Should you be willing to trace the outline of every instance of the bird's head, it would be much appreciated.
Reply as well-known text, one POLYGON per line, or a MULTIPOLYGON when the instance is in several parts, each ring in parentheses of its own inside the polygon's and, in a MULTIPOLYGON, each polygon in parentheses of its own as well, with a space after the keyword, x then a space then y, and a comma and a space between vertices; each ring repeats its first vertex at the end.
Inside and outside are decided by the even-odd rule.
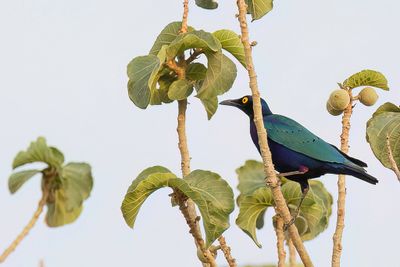
MULTIPOLYGON (((222 105, 225 105, 237 107, 245 113, 251 118, 255 117, 254 116, 253 109, 253 100, 252 96, 248 95, 247 95, 240 98, 236 99, 225 100, 219 103, 222 105)), ((265 100, 261 98, 262 112, 264 116, 267 115, 271 115, 272 113, 268 105, 265 100)))

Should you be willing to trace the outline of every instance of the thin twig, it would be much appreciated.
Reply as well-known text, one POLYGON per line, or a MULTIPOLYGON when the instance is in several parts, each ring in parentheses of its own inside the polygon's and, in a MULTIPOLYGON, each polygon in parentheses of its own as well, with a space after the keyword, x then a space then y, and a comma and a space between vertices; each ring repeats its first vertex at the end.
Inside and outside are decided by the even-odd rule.
POLYGON ((28 223, 14 241, 10 244, 8 248, 4 250, 0 257, 0 263, 4 262, 8 256, 12 253, 23 239, 27 236, 31 229, 32 229, 39 218, 43 210, 43 209, 47 202, 48 194, 48 190, 44 190, 42 194, 42 196, 38 204, 38 206, 35 212, 32 217, 28 223))
POLYGON ((284 225, 283 219, 278 215, 277 217, 276 215, 276 227, 275 229, 277 237, 277 241, 278 259, 278 267, 285 267, 286 253, 284 247, 284 243, 285 237, 283 229, 284 225))
MULTIPOLYGON (((238 19, 240 24, 241 32, 241 40, 244 46, 247 69, 250 81, 249 83, 252 93, 253 98, 254 120, 256 126, 259 142, 260 149, 264 165, 264 170, 267 177, 267 185, 271 187, 273 198, 279 215, 283 218, 285 224, 288 224, 292 218, 279 185, 279 180, 276 175, 272 161, 271 154, 267 141, 267 133, 263 123, 262 110, 260 99, 260 94, 258 89, 256 71, 255 73, 253 62, 246 17, 247 11, 247 7, 244 0, 237 0, 237 4, 239 11, 238 19)), ((289 234, 302 260, 303 264, 307 267, 313 266, 312 262, 306 250, 296 227, 293 223, 289 228, 289 234)))
MULTIPOLYGON (((340 267, 340 259, 342 251, 342 244, 341 242, 344 228, 345 210, 346 190, 345 179, 345 175, 339 175, 338 181, 337 185, 338 185, 337 215, 337 219, 335 232, 333 236, 333 244, 332 263, 332 267, 340 267)), ((352 113, 353 107, 352 94, 351 89, 347 89, 351 100, 349 104, 344 111, 342 119, 342 132, 340 136, 341 142, 341 151, 347 154, 349 150, 349 140, 350 124, 350 120, 352 113)))
POLYGON ((289 237, 287 240, 287 245, 289 249, 289 267, 296 267, 296 250, 293 244, 293 243, 289 237))
POLYGON ((388 134, 386 138, 386 142, 387 148, 389 161, 391 165, 391 169, 393 170, 397 177, 400 182, 400 171, 397 165, 395 160, 394 159, 393 154, 391 149, 389 136, 388 134))
POLYGON ((237 267, 236 260, 232 257, 231 253, 231 249, 226 243, 225 237, 221 236, 218 238, 219 244, 220 242, 221 249, 223 252, 226 260, 229 266, 230 267, 237 267))
MULTIPOLYGON (((203 263, 203 266, 208 266, 213 267, 217 266, 214 258, 211 252, 205 247, 205 243, 202 236, 199 224, 199 218, 197 215, 194 202, 190 199, 184 196, 182 192, 175 190, 175 196, 178 201, 179 207, 186 220, 192 235, 195 241, 196 247, 202 251, 209 264, 203 263)), ((183 177, 189 175, 190 171, 190 157, 186 135, 186 118, 187 100, 178 100, 178 116, 177 121, 178 145, 181 156, 181 168, 183 177)), ((178 79, 185 79, 186 64, 176 64, 175 60, 170 60, 167 64, 170 68, 174 70, 178 76, 178 79)), ((182 23, 180 33, 182 34, 187 32, 188 4, 188 0, 184 0, 183 4, 184 8, 182 23)), ((184 59, 184 55, 180 55, 178 63, 183 63, 184 59)))

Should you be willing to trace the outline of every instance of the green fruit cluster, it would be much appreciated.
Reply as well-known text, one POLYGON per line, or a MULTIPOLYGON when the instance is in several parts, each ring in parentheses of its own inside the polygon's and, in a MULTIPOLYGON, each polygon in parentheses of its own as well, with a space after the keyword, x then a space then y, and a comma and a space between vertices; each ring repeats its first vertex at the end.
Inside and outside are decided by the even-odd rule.
POLYGON ((376 92, 374 88, 370 87, 365 87, 365 88, 361 90, 358 96, 358 100, 363 104, 367 106, 371 106, 375 104, 378 98, 378 94, 376 92))
POLYGON ((345 90, 341 89, 337 89, 332 92, 327 102, 326 106, 327 110, 331 115, 336 116, 337 116, 343 113, 344 109, 350 104, 350 97, 349 93, 345 90))

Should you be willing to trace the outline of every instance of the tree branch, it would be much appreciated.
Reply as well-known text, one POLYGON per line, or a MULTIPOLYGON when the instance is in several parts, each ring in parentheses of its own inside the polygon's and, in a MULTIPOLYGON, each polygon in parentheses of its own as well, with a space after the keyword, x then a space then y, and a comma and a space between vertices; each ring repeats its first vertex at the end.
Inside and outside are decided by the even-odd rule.
MULTIPOLYGON (((267 141, 267 133, 263 123, 262 110, 260 100, 260 94, 258 89, 256 71, 255 73, 252 57, 251 47, 249 41, 249 35, 246 17, 247 11, 247 7, 244 0, 237 0, 237 4, 239 11, 238 19, 240 24, 241 32, 241 40, 244 46, 247 69, 250 81, 249 83, 252 93, 253 98, 254 120, 257 130, 260 149, 264 165, 264 170, 267 177, 266 184, 270 186, 278 214, 283 218, 285 224, 289 224, 292 217, 283 196, 279 185, 279 181, 276 175, 267 141)), ((301 240, 296 226, 293 223, 289 228, 289 234, 301 258, 303 263, 306 267, 313 266, 312 262, 301 240)))
POLYGON ((389 136, 388 134, 386 138, 386 142, 388 153, 388 157, 391 165, 391 169, 393 170, 397 177, 400 183, 400 171, 394 159, 390 144, 389 136))
POLYGON ((286 253, 284 247, 284 243, 285 237, 283 229, 284 225, 283 219, 278 215, 277 217, 276 215, 276 227, 275 229, 277 237, 277 241, 278 259, 278 267, 285 267, 286 255, 286 253))
POLYGON ((48 196, 48 190, 44 189, 42 196, 38 204, 38 206, 35 212, 32 217, 28 223, 14 241, 10 244, 8 248, 4 250, 0 257, 0 263, 4 262, 8 256, 12 253, 23 239, 27 236, 31 229, 32 229, 39 218, 42 212, 45 205, 46 205, 48 196))
POLYGON ((220 242, 221 249, 223 252, 226 260, 229 266, 230 267, 237 267, 236 260, 232 257, 231 253, 231 249, 226 243, 225 237, 221 236, 218 238, 219 244, 220 242))
MULTIPOLYGON (((341 242, 344 228, 345 210, 346 191, 345 180, 345 175, 339 175, 338 182, 338 198, 337 203, 338 207, 337 212, 337 219, 335 232, 333 236, 333 244, 332 263, 332 267, 340 267, 340 259, 342 251, 342 246, 341 242)), ((349 104, 344 111, 342 118, 342 132, 340 136, 341 140, 341 151, 347 154, 349 150, 349 145, 350 119, 352 114, 353 106, 353 100, 351 89, 345 88, 348 92, 351 100, 349 104)))
POLYGON ((289 267, 296 267, 296 250, 293 244, 293 243, 289 237, 286 242, 289 249, 289 267))

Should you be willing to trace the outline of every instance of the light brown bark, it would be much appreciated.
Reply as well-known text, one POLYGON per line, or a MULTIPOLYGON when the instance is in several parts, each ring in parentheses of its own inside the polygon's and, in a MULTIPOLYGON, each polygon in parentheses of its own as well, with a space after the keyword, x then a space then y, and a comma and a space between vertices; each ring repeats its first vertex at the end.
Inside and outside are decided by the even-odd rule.
MULTIPOLYGON (((345 175, 339 175, 338 181, 337 185, 338 185, 337 215, 337 219, 335 232, 333 236, 333 244, 332 263, 332 267, 339 267, 342 250, 342 237, 345 224, 344 225, 345 215, 345 204, 346 196, 345 175)), ((351 100, 348 106, 344 111, 342 118, 342 132, 340 137, 341 141, 341 151, 347 154, 349 150, 349 145, 350 119, 352 114, 353 106, 353 101, 351 89, 347 89, 351 100)))
MULTIPOLYGON (((254 120, 257 130, 260 148, 261 153, 264 165, 264 169, 266 176, 266 183, 271 189, 278 214, 283 218, 285 224, 288 224, 292 218, 281 191, 280 183, 276 175, 267 141, 267 133, 263 123, 262 110, 260 99, 260 94, 258 89, 257 78, 252 59, 252 53, 249 39, 249 35, 246 16, 247 12, 247 7, 244 0, 237 0, 237 4, 239 11, 238 19, 240 24, 241 32, 241 40, 244 46, 247 70, 250 81, 249 83, 252 93, 253 98, 254 120)), ((298 252, 303 263, 306 267, 313 266, 312 262, 306 250, 296 227, 293 223, 289 228, 289 234, 298 252)))
POLYGON ((287 240, 287 245, 289 249, 289 267, 296 267, 296 250, 293 244, 293 243, 289 237, 287 240))
POLYGON ((286 253, 284 247, 284 243, 285 237, 283 229, 284 225, 283 219, 279 216, 277 216, 276 223, 276 227, 275 229, 277 237, 277 241, 278 261, 278 267, 285 267, 286 255, 286 253))
POLYGON ((221 249, 224 254, 224 256, 229 266, 230 267, 237 267, 236 260, 232 257, 231 253, 231 249, 227 244, 225 238, 222 236, 221 235, 218 239, 218 240, 220 244, 221 249))

